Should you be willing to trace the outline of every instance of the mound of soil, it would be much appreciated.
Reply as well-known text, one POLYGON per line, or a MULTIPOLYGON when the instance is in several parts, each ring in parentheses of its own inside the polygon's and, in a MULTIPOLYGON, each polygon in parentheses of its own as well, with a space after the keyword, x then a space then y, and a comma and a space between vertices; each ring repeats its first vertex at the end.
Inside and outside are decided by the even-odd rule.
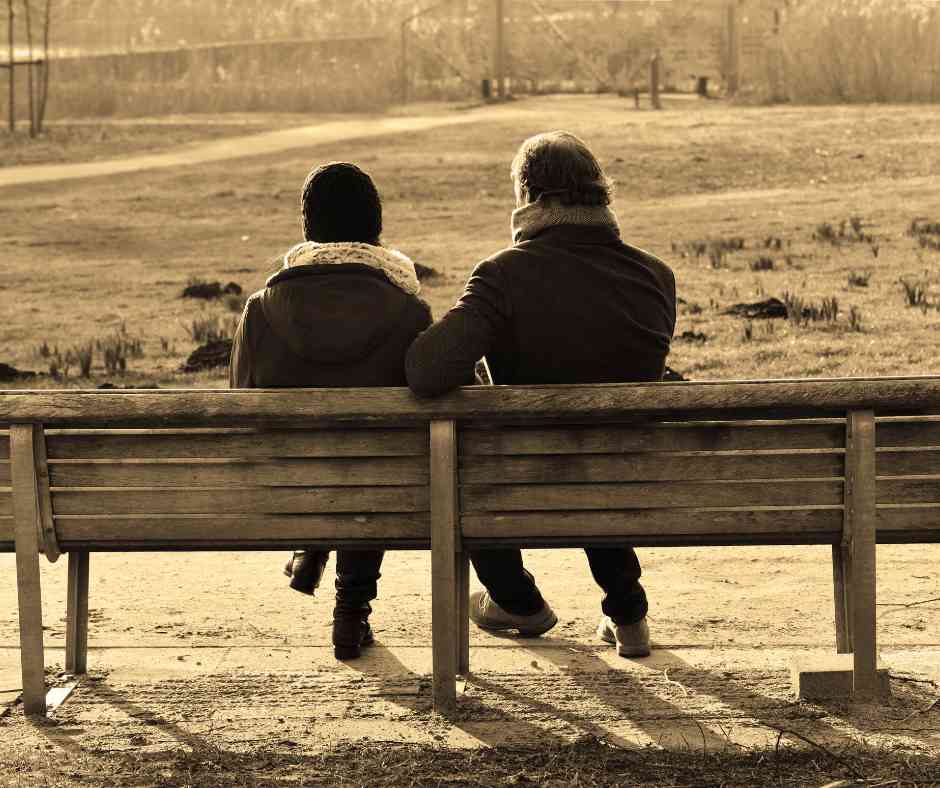
POLYGON ((33 378, 37 376, 37 372, 29 371, 19 370, 14 367, 4 363, 0 363, 0 380, 5 382, 33 378))
POLYGON ((213 282, 195 282, 187 286, 183 291, 181 297, 208 300, 213 300, 218 299, 225 295, 241 295, 243 291, 242 287, 233 281, 223 286, 219 281, 213 282))
POLYGON ((786 318, 788 314, 785 304, 777 298, 772 297, 762 301, 751 303, 740 303, 727 308, 722 314, 742 317, 748 319, 765 319, 786 318))
POLYGON ((192 373, 228 366, 232 347, 232 340, 224 339, 210 342, 198 348, 191 353, 182 369, 183 372, 192 373))
POLYGON ((419 263, 415 263, 415 268, 419 281, 423 281, 440 277, 441 275, 437 270, 419 263))

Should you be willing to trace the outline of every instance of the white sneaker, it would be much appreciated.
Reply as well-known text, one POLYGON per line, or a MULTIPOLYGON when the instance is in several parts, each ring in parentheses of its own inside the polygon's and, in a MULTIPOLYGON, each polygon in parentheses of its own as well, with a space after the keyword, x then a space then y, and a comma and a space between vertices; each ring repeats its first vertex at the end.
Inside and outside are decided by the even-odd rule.
POLYGON ((617 625, 609 616, 603 616, 598 626, 597 634, 600 639, 607 643, 616 645, 618 654, 623 657, 645 657, 650 655, 651 648, 649 628, 645 617, 638 622, 626 625, 617 625))

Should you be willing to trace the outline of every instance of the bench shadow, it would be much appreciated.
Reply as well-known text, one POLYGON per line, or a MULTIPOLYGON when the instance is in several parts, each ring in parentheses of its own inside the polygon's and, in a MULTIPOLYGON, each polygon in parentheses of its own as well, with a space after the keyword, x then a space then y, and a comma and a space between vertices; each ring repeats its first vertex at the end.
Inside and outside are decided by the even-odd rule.
MULTIPOLYGON (((503 709, 487 704, 484 699, 459 694, 456 712, 443 718, 449 724, 490 747, 510 745, 547 745, 562 746, 570 743, 569 739, 558 735, 545 727, 519 718, 503 709)), ((433 715, 431 678, 414 672, 401 661, 390 648, 378 640, 358 659, 343 663, 348 667, 377 682, 379 686, 389 686, 394 677, 394 682, 385 698, 417 715, 433 715), (412 695, 394 693, 394 685, 400 684, 402 677, 420 687, 420 692, 412 695)), ((548 706, 549 710, 559 719, 563 718, 556 708, 548 706)), ((472 679, 472 685, 478 685, 478 680, 472 679)))
MULTIPOLYGON (((597 648, 565 637, 546 635, 536 639, 521 638, 516 635, 489 631, 486 635, 516 643, 543 657, 595 702, 595 708, 607 707, 614 720, 627 721, 654 743, 667 748, 709 752, 724 751, 735 745, 725 736, 721 736, 702 724, 687 710, 647 688, 637 676, 613 667, 596 655, 597 648), (648 716, 631 712, 631 707, 637 710, 656 709, 655 714, 648 716), (573 670, 569 654, 576 654, 579 663, 573 670), (606 681, 597 681, 599 676, 606 676, 606 681)), ((488 682, 471 672, 473 682, 539 710, 552 712, 576 720, 586 732, 625 748, 641 748, 640 744, 617 735, 601 724, 585 720, 545 702, 507 690, 504 686, 488 682)), ((644 664, 649 657, 628 661, 644 664)))
MULTIPOLYGON (((200 735, 193 733, 141 706, 110 686, 105 679, 98 677, 84 679, 79 690, 86 692, 120 710, 130 717, 147 726, 152 726, 180 744, 190 748, 193 753, 218 752, 219 748, 200 735)), ((64 720, 60 723, 56 718, 36 717, 31 719, 31 724, 49 743, 77 754, 86 750, 74 739, 85 732, 81 724, 70 725, 64 720)), ((133 745, 133 735, 127 739, 133 745)))

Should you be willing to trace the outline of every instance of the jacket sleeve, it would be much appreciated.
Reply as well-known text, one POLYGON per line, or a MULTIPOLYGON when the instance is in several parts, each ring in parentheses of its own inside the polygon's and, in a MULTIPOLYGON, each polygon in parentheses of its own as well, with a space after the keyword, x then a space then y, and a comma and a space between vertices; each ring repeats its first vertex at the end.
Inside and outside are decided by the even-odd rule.
POLYGON ((511 316, 511 304, 500 267, 496 260, 491 259, 479 264, 472 274, 459 301, 441 320, 419 335, 409 349, 406 359, 406 373, 409 386, 416 395, 426 397, 436 396, 463 385, 471 385, 475 382, 474 368, 477 361, 495 348, 507 329, 511 316))
POLYGON ((232 348, 230 357, 229 380, 230 388, 254 388, 251 365, 251 351, 249 333, 249 325, 252 302, 250 300, 246 305, 233 339, 232 348))

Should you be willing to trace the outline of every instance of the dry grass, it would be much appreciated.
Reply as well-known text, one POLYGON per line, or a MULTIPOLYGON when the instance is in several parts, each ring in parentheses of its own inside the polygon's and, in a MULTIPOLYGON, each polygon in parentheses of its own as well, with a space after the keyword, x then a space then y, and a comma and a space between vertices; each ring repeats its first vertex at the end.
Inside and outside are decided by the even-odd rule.
MULTIPOLYGON (((552 745, 542 748, 494 747, 475 751, 389 743, 341 745, 324 754, 304 755, 292 750, 261 749, 239 752, 210 748, 188 753, 93 753, 65 762, 43 764, 43 784, 52 788, 77 784, 88 786, 168 786, 197 785, 201 788, 299 786, 497 786, 530 785, 587 788, 630 785, 638 787, 702 786, 799 788, 859 777, 865 780, 856 784, 899 788, 940 785, 940 765, 935 759, 909 753, 862 747, 839 751, 805 744, 793 736, 786 736, 776 749, 705 754, 654 749, 634 750, 618 748, 590 736, 567 746, 552 745)), ((17 773, 29 774, 34 764, 23 762, 5 765, 0 785, 17 785, 17 773)))
POLYGON ((937 69, 937 41, 940 36, 940 10, 935 3, 920 3, 907 0, 815 0, 795 8, 784 30, 787 94, 791 100, 800 102, 867 101, 936 101, 940 96, 940 73, 937 69))
MULTIPOLYGON (((940 123, 940 107, 734 108, 710 102, 677 104, 663 113, 634 112, 625 101, 607 97, 535 98, 511 105, 484 122, 200 167, 193 171, 166 170, 116 178, 7 189, 0 194, 0 236, 10 277, 0 284, 0 298, 17 300, 0 330, 6 361, 20 368, 40 368, 32 350, 44 340, 63 349, 118 328, 122 322, 144 341, 145 358, 134 364, 134 374, 169 386, 191 383, 174 372, 194 345, 183 327, 202 314, 202 307, 177 297, 190 276, 240 282, 251 293, 279 266, 279 256, 299 237, 296 194, 311 165, 340 157, 358 162, 373 174, 386 202, 385 241, 443 274, 425 283, 424 294, 438 316, 453 303, 476 262, 507 244, 512 197, 507 166, 516 146, 527 135, 548 128, 570 128, 593 144, 619 186, 617 207, 626 240, 660 255, 676 269, 680 294, 690 306, 680 308, 678 330, 705 333, 708 343, 675 343, 669 364, 693 379, 922 373, 938 368, 940 312, 906 308, 899 280, 919 281, 939 253, 923 248, 909 230, 915 217, 923 226, 940 221, 940 204, 927 184, 940 167, 940 147, 923 142, 940 123), (795 292, 811 305, 836 298, 838 319, 797 326, 778 320, 772 332, 755 324, 750 342, 741 343, 742 320, 721 313, 729 304, 795 292), (859 217, 864 234, 881 246, 876 259, 868 242, 832 243, 812 236, 823 223, 852 234, 851 217, 859 217), (752 273, 749 265, 766 250, 770 238, 775 269, 752 273), (867 287, 849 285, 851 272, 872 271, 867 287), (703 256, 679 253, 695 242, 706 244, 703 256), (721 251, 721 265, 715 269, 707 256, 709 245, 721 251), (166 353, 160 339, 178 350, 175 357, 166 353)), ((220 320, 232 317, 218 304, 220 320)))

